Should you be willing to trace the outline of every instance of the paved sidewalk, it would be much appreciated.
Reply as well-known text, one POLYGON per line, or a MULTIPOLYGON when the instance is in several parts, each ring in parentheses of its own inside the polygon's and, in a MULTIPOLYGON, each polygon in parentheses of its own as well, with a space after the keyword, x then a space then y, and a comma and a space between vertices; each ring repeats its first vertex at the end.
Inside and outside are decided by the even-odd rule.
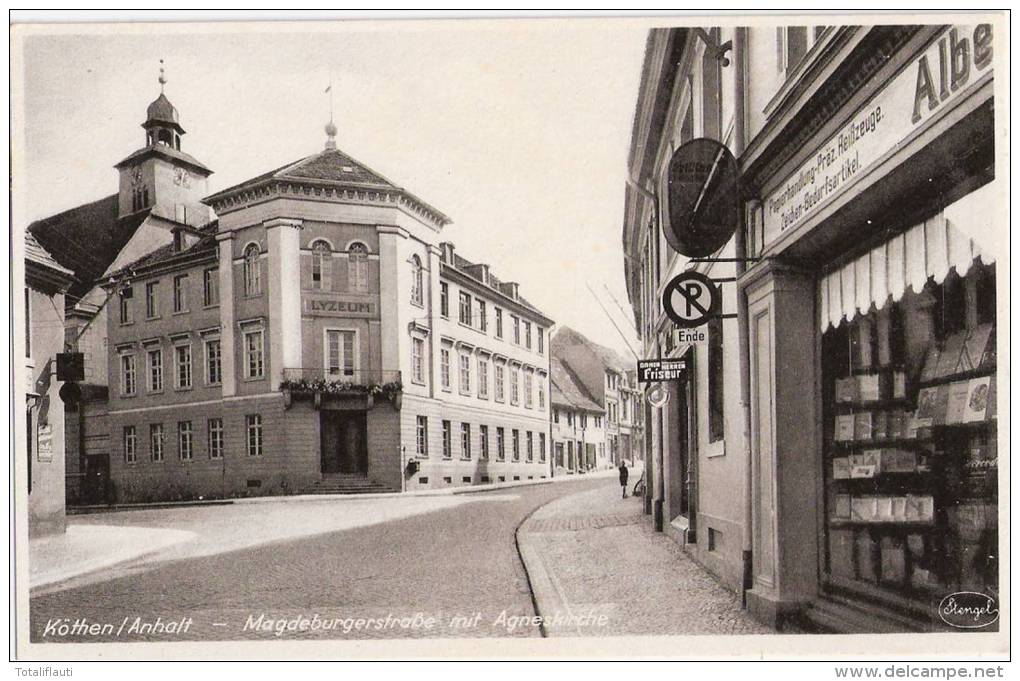
POLYGON ((194 532, 164 528, 111 526, 107 525, 80 525, 69 523, 65 533, 31 540, 29 544, 29 586, 34 589, 64 581, 80 575, 106 569, 119 564, 144 558, 195 538, 194 532))
POLYGON ((620 499, 620 486, 612 483, 594 490, 563 497, 540 508, 518 530, 518 545, 529 575, 538 610, 549 636, 687 635, 698 634, 731 635, 775 633, 743 612, 737 595, 721 586, 711 575, 685 555, 675 542, 653 530, 639 498, 620 499))

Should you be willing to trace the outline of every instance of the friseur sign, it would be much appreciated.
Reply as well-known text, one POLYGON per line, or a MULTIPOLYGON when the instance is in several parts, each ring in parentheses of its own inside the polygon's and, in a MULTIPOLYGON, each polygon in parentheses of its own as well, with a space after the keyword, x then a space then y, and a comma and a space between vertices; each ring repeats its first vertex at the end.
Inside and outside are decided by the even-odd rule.
POLYGON ((320 297, 303 297, 303 315, 310 316, 354 318, 378 318, 378 303, 375 299, 361 297, 357 298, 342 296, 331 295, 320 297))
POLYGON ((912 132, 955 100, 992 77, 992 28, 988 23, 975 26, 954 26, 943 32, 871 99, 869 103, 852 115, 835 135, 812 153, 808 160, 765 197, 763 208, 763 239, 766 246, 786 231, 803 222, 821 206, 845 191, 862 172, 879 161, 910 136, 912 132))
POLYGON ((686 366, 685 360, 679 359, 650 359, 648 360, 639 360, 637 378, 639 383, 650 383, 682 379, 686 366))

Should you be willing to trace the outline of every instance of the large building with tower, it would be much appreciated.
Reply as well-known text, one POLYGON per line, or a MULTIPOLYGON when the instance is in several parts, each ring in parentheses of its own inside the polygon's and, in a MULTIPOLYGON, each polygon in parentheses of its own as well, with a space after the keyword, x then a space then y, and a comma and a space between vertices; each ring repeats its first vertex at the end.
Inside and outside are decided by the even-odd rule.
MULTIPOLYGON (((93 265, 98 289, 82 284, 97 310, 91 325, 106 323, 85 363, 108 392, 101 415, 106 437, 84 442, 85 457, 106 468, 105 499, 122 502, 318 492, 392 491, 542 479, 551 476, 549 400, 549 319, 523 297, 516 282, 500 281, 487 265, 462 256, 441 234, 449 219, 434 207, 337 149, 332 121, 323 150, 208 196, 208 168, 181 150, 182 129, 177 111, 162 92, 146 113, 145 146, 118 163, 120 190, 100 217, 90 216, 110 231, 123 229, 107 265, 93 265)), ((84 231, 80 214, 39 221, 34 229, 56 233, 62 223, 84 231)))

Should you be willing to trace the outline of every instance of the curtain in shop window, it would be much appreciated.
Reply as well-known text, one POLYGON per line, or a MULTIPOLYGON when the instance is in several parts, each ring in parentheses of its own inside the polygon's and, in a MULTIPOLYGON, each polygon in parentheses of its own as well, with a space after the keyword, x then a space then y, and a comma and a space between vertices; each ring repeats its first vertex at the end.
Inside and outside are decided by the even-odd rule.
POLYGON ((980 258, 985 265, 994 262, 994 207, 993 182, 967 195, 937 215, 919 224, 823 277, 819 284, 820 324, 823 333, 829 326, 838 327, 844 320, 852 320, 859 314, 865 314, 872 308, 880 309, 890 300, 899 301, 907 288, 920 293, 929 278, 941 285, 952 268, 962 277, 966 275, 975 259, 980 258))

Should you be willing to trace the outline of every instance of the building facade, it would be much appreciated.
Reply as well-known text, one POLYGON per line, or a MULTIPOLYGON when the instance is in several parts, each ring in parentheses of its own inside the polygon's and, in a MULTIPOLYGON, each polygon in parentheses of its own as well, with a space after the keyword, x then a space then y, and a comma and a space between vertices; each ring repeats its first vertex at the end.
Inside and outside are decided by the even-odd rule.
POLYGON ((624 233, 629 293, 648 357, 688 357, 688 377, 671 384, 666 407, 645 407, 651 473, 647 505, 661 528, 680 527, 689 552, 743 592, 749 611, 774 624, 792 619, 831 631, 901 631, 941 629, 935 606, 946 596, 960 590, 998 594, 995 253, 1004 230, 992 211, 1001 202, 1001 182, 995 181, 993 26, 791 26, 651 31, 633 134, 624 233), (718 139, 732 151, 741 173, 743 221, 734 238, 717 256, 747 260, 696 264, 670 250, 663 236, 668 220, 666 165, 675 148, 698 136, 718 139), (707 344, 680 345, 658 302, 663 285, 676 273, 692 267, 722 280, 723 319, 709 325, 707 344))
MULTIPOLYGON (((640 452, 642 426, 634 418, 638 395, 634 365, 614 350, 596 343, 573 329, 564 326, 557 328, 552 341, 554 357, 562 367, 560 388, 564 420, 569 430, 578 428, 573 422, 579 419, 586 424, 582 427, 583 449, 576 459, 583 470, 618 466, 624 460, 629 463, 643 458, 640 452), (591 414, 592 425, 587 425, 591 414)), ((570 437, 565 433, 565 442, 569 445, 570 437)), ((570 450, 568 445, 566 452, 569 460, 570 450)))
POLYGON ((61 383, 57 378, 56 355, 63 351, 64 294, 72 280, 72 272, 59 265, 52 257, 29 233, 25 236, 24 296, 25 314, 24 338, 24 365, 28 382, 26 388, 25 433, 27 467, 28 527, 30 537, 64 532, 66 526, 65 493, 64 409, 60 393, 61 383))
MULTIPOLYGON (((166 217, 168 240, 132 259, 120 254, 103 279, 110 309, 107 323, 111 497, 119 501, 199 498, 313 492, 402 490, 545 478, 551 475, 547 331, 552 322, 520 295, 517 283, 497 280, 486 265, 465 260, 440 236, 448 217, 336 148, 336 128, 329 124, 325 150, 204 198, 206 223, 166 217)), ((172 106, 146 133, 180 146, 172 106)), ((118 166, 129 178, 154 157, 148 152, 131 155, 118 166)), ((174 182, 181 173, 156 173, 152 193, 159 196, 161 183, 174 182)))
POLYGON ((561 359, 554 356, 551 360, 552 422, 552 438, 555 475, 574 474, 608 467, 610 463, 607 458, 606 409, 592 399, 561 359))

